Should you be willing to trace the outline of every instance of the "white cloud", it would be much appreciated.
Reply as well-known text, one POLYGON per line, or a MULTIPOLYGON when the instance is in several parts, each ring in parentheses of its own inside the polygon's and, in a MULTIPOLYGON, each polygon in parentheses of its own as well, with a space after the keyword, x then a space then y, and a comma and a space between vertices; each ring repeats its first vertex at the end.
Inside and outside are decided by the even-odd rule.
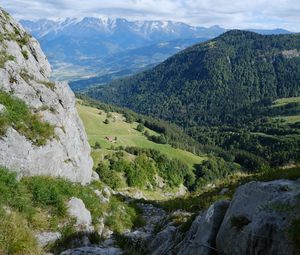
POLYGON ((87 1, 73 0, 0 0, 0 5, 6 9, 19 19, 61 18, 68 17, 97 16, 105 15, 115 17, 122 17, 133 20, 147 19, 172 20, 176 20, 199 26, 210 26, 218 24, 227 28, 275 28, 279 27, 288 29, 294 31, 300 31, 300 0, 196 0, 91 0, 87 1))

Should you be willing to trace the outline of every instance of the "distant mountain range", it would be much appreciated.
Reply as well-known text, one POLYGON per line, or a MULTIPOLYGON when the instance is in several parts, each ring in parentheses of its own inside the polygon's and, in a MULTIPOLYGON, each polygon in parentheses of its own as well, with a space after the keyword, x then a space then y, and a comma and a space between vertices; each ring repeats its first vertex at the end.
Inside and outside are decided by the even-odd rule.
MULTIPOLYGON (((117 77, 132 74, 150 67, 163 61, 172 55, 189 46, 215 37, 225 32, 227 30, 218 26, 213 26, 208 28, 197 26, 191 26, 185 23, 169 21, 131 21, 120 18, 113 19, 109 18, 100 18, 86 17, 84 18, 70 18, 55 21, 45 19, 36 21, 22 20, 20 22, 29 32, 39 40, 54 70, 54 77, 60 79, 69 79, 74 80, 93 77, 92 81, 96 78, 97 82, 108 81, 106 77, 117 77)), ((288 31, 280 29, 273 30, 251 30, 263 34, 274 34, 291 33, 288 31)))

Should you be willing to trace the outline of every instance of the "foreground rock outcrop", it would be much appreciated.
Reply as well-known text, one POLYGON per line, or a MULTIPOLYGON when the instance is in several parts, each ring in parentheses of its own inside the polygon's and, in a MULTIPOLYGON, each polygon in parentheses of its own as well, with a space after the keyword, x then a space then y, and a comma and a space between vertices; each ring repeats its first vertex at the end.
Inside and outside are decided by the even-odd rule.
POLYGON ((300 180, 295 181, 281 180, 269 182, 264 183, 260 182, 251 182, 238 188, 223 221, 218 233, 216 241, 217 248, 225 254, 237 255, 242 254, 248 255, 252 254, 277 255, 300 254, 300 249, 297 250, 293 242, 293 238, 290 234, 295 226, 294 221, 300 219, 300 180))
POLYGON ((238 188, 231 202, 227 201, 220 201, 215 203, 206 211, 202 213, 195 219, 187 233, 180 239, 181 232, 173 226, 168 226, 159 233, 149 245, 150 254, 161 255, 171 254, 188 255, 211 255, 215 254, 234 255, 287 255, 300 254, 299 245, 299 229, 297 229, 296 222, 300 222, 300 179, 295 181, 283 180, 279 180, 268 182, 250 182, 238 188))
POLYGON ((24 101, 31 111, 42 117, 42 120, 49 123, 55 127, 55 137, 42 146, 35 145, 28 139, 16 131, 13 127, 9 127, 5 135, 1 136, 0 141, 0 165, 4 166, 16 172, 21 176, 32 175, 48 175, 58 177, 62 177, 77 182, 86 183, 90 182, 92 173, 92 160, 90 156, 90 149, 82 122, 79 118, 75 105, 75 97, 67 83, 53 83, 49 81, 51 71, 50 66, 37 41, 25 32, 25 30, 6 13, 0 9, 0 50, 1 54, 0 65, 0 90, 8 93, 24 101))

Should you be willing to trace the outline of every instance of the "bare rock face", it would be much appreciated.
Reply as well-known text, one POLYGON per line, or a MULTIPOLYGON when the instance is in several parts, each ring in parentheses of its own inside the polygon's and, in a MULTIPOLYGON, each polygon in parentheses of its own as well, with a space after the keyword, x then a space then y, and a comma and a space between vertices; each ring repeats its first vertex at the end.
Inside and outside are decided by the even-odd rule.
POLYGON ((286 255, 299 254, 299 250, 294 246, 293 239, 289 234, 295 225, 294 221, 300 219, 300 181, 277 180, 270 182, 251 182, 238 188, 224 218, 216 239, 217 249, 222 251, 224 254, 237 255, 241 254, 248 255, 258 254, 271 255, 286 255))
POLYGON ((193 222, 188 232, 181 239, 177 228, 171 226, 167 227, 155 236, 149 247, 151 254, 160 255, 170 255, 174 254, 183 255, 211 255, 215 254, 234 255, 257 255, 261 254, 268 255, 290 255, 299 254, 299 235, 300 207, 300 179, 295 181, 287 180, 279 180, 268 182, 251 182, 239 187, 236 191, 232 201, 220 201, 215 203, 206 211, 200 214, 193 222))
POLYGON ((195 255, 199 254, 204 255, 211 255, 216 253, 215 244, 215 240, 219 230, 221 224, 227 209, 229 205, 229 201, 219 201, 210 206, 210 208, 202 215, 200 215, 196 218, 182 243, 180 248, 178 254, 183 255, 195 255))
POLYGON ((68 213, 71 217, 76 219, 76 228, 77 226, 78 230, 91 231, 93 230, 91 226, 92 221, 91 214, 86 208, 85 205, 82 200, 74 197, 70 199, 70 200, 68 203, 68 213))
POLYGON ((57 232, 39 232, 41 233, 37 233, 36 236, 38 242, 40 246, 44 247, 51 243, 53 243, 61 238, 61 233, 57 232))
POLYGON ((24 101, 33 112, 40 115, 43 120, 55 126, 55 138, 47 141, 46 145, 40 146, 35 145, 11 127, 7 131, 5 136, 0 137, 0 165, 17 172, 19 176, 45 175, 50 176, 61 177, 75 182, 88 183, 91 181, 92 169, 92 160, 90 156, 90 148, 83 125, 78 115, 75 105, 75 97, 67 83, 53 83, 49 81, 51 70, 50 66, 37 41, 25 32, 25 30, 4 11, 0 9, 0 50, 2 58, 0 62, 0 90, 8 93, 24 101))

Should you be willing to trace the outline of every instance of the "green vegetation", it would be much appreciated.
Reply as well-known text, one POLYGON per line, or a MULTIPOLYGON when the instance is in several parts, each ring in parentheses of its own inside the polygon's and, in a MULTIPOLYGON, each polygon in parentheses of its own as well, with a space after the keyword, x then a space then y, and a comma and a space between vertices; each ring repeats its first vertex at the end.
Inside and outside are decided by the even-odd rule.
POLYGON ((38 246, 33 233, 25 219, 21 215, 14 212, 6 213, 1 208, 0 213, 0 254, 19 254, 34 255, 41 254, 41 250, 38 246))
POLYGON ((11 55, 9 55, 5 52, 7 51, 1 51, 0 54, 0 68, 3 68, 6 62, 9 61, 14 61, 15 59, 15 57, 11 55))
POLYGON ((51 81, 43 81, 39 80, 38 83, 44 84, 46 87, 52 89, 50 90, 54 90, 56 87, 55 83, 51 81))
MULTIPOLYGON (((143 133, 150 140, 153 138, 158 140, 158 136, 163 137, 166 141, 166 143, 170 145, 174 148, 178 148, 182 150, 190 152, 196 155, 203 156, 204 147, 184 132, 184 130, 178 126, 169 122, 161 120, 151 117, 139 114, 127 109, 105 104, 101 102, 93 100, 81 94, 77 95, 77 97, 81 98, 80 101, 82 105, 88 106, 102 110, 98 112, 101 115, 103 112, 108 113, 112 112, 117 113, 123 117, 127 123, 134 123, 141 124, 145 129, 143 133)), ((117 122, 118 119, 114 118, 113 117, 112 121, 117 122)), ((137 126, 135 128, 137 131, 137 126)))
POLYGON ((3 13, 7 21, 8 20, 10 19, 10 17, 9 13, 2 9, 2 13, 3 13))
POLYGON ((240 170, 240 165, 237 164, 233 162, 226 162, 224 159, 220 158, 210 158, 201 165, 200 164, 197 168, 196 175, 197 181, 194 186, 194 190, 197 190, 208 184, 213 183, 217 180, 221 180, 226 178, 227 176, 231 175, 240 170))
MULTIPOLYGON (((107 204, 100 203, 99 198, 94 191, 96 189, 102 190, 101 183, 95 182, 87 186, 83 186, 69 182, 64 180, 47 177, 28 177, 24 178, 20 181, 16 181, 16 174, 10 172, 3 168, 0 168, 0 191, 1 195, 0 200, 0 254, 41 254, 37 245, 32 231, 62 231, 64 237, 62 243, 66 243, 74 234, 74 229, 72 223, 66 216, 66 202, 72 197, 77 197, 83 200, 84 203, 92 215, 93 224, 98 224, 97 218, 108 215, 106 224, 115 232, 120 233, 141 223, 140 216, 140 212, 133 203, 128 204, 124 202, 122 198, 112 196, 107 204)), ((49 248, 56 249, 57 245, 49 248)))
MULTIPOLYGON (((207 158, 204 156, 198 156, 187 151, 172 147, 171 145, 165 144, 158 144, 148 140, 146 136, 137 130, 138 122, 129 123, 125 122, 122 114, 114 112, 111 114, 116 118, 111 120, 110 124, 106 125, 102 123, 106 118, 106 114, 99 114, 99 109, 81 104, 78 104, 77 107, 79 114, 84 124, 88 137, 89 141, 92 146, 98 141, 101 145, 102 149, 93 151, 92 155, 96 166, 107 154, 111 154, 110 147, 127 146, 134 146, 143 148, 154 149, 166 154, 169 158, 181 160, 191 168, 200 163, 207 158), (108 141, 105 137, 114 137, 117 136, 117 141, 113 142, 108 141)), ((158 136, 159 134, 146 127, 145 128, 150 134, 158 136)))
POLYGON ((300 168, 299 166, 287 169, 270 169, 267 171, 262 171, 258 173, 254 173, 248 174, 238 172, 219 180, 215 180, 215 187, 207 186, 200 189, 195 192, 191 195, 184 197, 177 198, 165 201, 156 202, 156 205, 161 207, 170 212, 180 209, 194 213, 207 209, 210 205, 219 200, 231 200, 236 190, 239 186, 252 181, 271 181, 281 179, 286 179, 295 180, 300 178, 300 168), (229 190, 224 194, 220 194, 221 190, 225 188, 229 190))
POLYGON ((0 103, 5 106, 6 110, 0 114, 0 133, 2 136, 5 134, 8 127, 11 126, 28 139, 32 141, 37 146, 45 145, 47 141, 55 136, 54 130, 54 126, 46 122, 42 121, 40 116, 32 113, 26 104, 22 101, 4 92, 0 92, 0 103))
POLYGON ((30 83, 31 80, 34 80, 34 76, 33 75, 28 73, 28 71, 23 69, 22 71, 21 69, 20 75, 22 79, 28 83, 30 83))
POLYGON ((137 130, 140 132, 144 132, 145 128, 143 124, 141 123, 139 123, 137 127, 137 130))
POLYGON ((23 45, 24 46, 28 45, 29 42, 31 37, 32 36, 27 33, 21 33, 16 27, 14 31, 15 32, 11 32, 7 31, 5 27, 2 28, 6 31, 5 32, 1 37, 1 42, 5 41, 3 40, 8 40, 17 42, 20 48, 23 49, 23 45))
POLYGON ((273 107, 285 106, 292 103, 300 103, 300 97, 290 97, 288 98, 282 98, 278 99, 273 102, 273 107))
POLYGON ((179 187, 179 185, 184 184, 189 188, 193 187, 195 181, 195 177, 193 172, 187 165, 176 159, 170 159, 165 155, 154 149, 144 149, 136 147, 127 147, 124 149, 121 148, 114 153, 105 156, 105 160, 99 163, 96 169, 102 181, 114 189, 125 187, 125 186, 134 187, 144 190, 170 189, 179 187))
POLYGON ((243 151, 248 153, 247 159, 255 156, 273 166, 288 164, 297 161, 300 157, 299 147, 300 143, 299 138, 300 106, 298 97, 300 92, 299 79, 300 58, 296 56, 287 58, 285 52, 291 50, 300 50, 300 34, 286 35, 275 35, 265 36, 250 32, 233 30, 226 33, 211 41, 193 46, 168 59, 163 63, 152 69, 128 78, 117 80, 108 85, 91 88, 86 94, 90 97, 131 109, 138 112, 175 123, 181 126, 186 134, 192 137, 204 146, 194 146, 198 154, 200 151, 222 157, 225 154, 234 155, 238 151, 240 162, 246 162, 245 168, 249 167, 247 160, 240 157, 246 155, 243 151))
POLYGON ((26 50, 22 50, 22 54, 25 59, 28 60, 29 59, 28 52, 26 50))
POLYGON ((25 34, 21 36, 21 35, 18 34, 20 33, 16 33, 17 37, 18 36, 16 40, 17 42, 21 48, 29 43, 31 36, 29 34, 25 33, 25 34))
POLYGON ((177 54, 151 70, 141 73, 129 78, 121 79, 112 83, 108 86, 102 86, 90 89, 87 94, 92 97, 107 102, 127 107, 141 113, 150 114, 157 117, 174 121, 182 126, 186 124, 191 127, 196 125, 217 125, 231 122, 234 117, 236 111, 252 103, 267 98, 275 99, 285 97, 297 96, 299 92, 299 57, 285 58, 282 52, 286 50, 300 50, 299 42, 300 34, 265 36, 251 32, 234 30, 226 33, 211 41, 193 46, 177 54), (209 46, 213 43, 213 47, 209 46))

